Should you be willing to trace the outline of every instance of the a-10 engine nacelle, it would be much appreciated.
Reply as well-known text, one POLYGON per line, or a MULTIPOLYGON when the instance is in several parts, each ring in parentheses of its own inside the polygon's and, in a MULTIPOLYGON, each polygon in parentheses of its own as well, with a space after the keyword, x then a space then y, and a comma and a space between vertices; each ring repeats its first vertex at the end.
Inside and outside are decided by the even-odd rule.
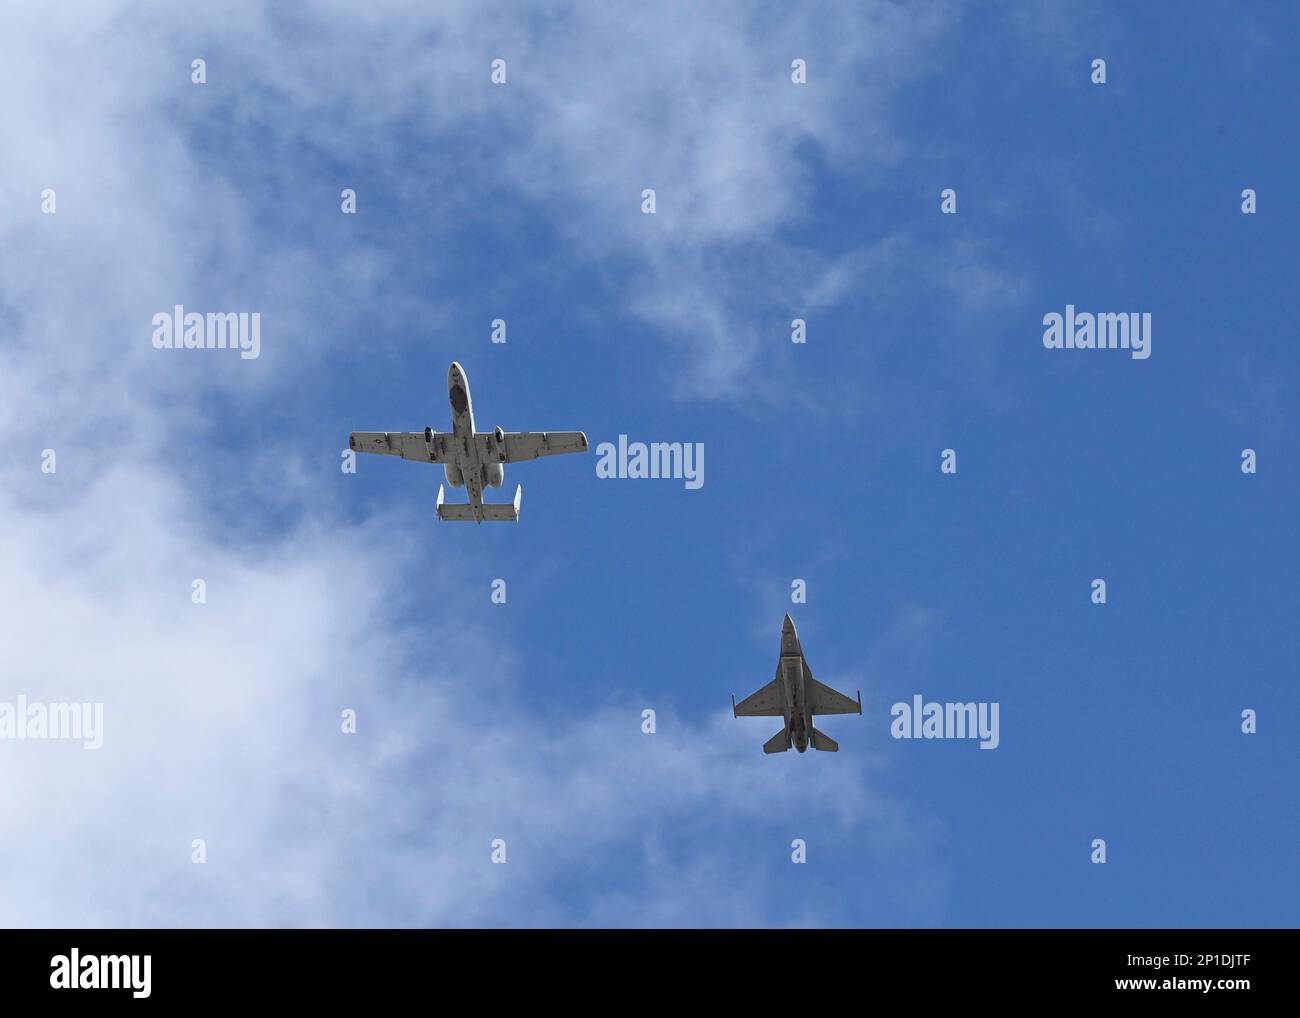
MULTIPOLYGON (((504 477, 504 467, 501 462, 483 464, 482 481, 487 486, 498 488, 502 485, 504 477)), ((498 426, 494 430, 494 438, 499 449, 504 453, 504 433, 502 428, 498 426)))
MULTIPOLYGON (((483 484, 497 489, 502 485, 504 477, 504 466, 499 463, 490 463, 483 466, 481 480, 483 484)), ((452 462, 447 462, 444 466, 445 475, 448 483, 454 488, 460 488, 464 486, 464 478, 461 470, 458 465, 452 462)))
MULTIPOLYGON (((481 475, 481 484, 498 489, 502 484, 504 479, 504 466, 500 463, 485 463, 482 468, 481 475)), ((444 464, 444 472, 448 483, 454 488, 462 488, 465 484, 463 473, 458 464, 449 461, 444 464)))

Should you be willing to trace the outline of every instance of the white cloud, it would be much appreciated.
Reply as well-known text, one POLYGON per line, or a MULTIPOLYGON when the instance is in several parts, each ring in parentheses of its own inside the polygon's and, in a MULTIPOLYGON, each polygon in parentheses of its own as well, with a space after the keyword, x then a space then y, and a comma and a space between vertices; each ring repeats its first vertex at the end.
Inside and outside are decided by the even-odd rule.
MULTIPOLYGON (((547 23, 484 13, 480 5, 362 8, 326 25, 273 6, 125 14, 108 4, 12 12, 0 50, 0 94, 12 97, 0 122, 0 150, 15 154, 0 185, 0 432, 9 455, 0 471, 0 604, 10 638, 0 644, 4 698, 104 701, 105 748, 0 741, 0 900, 12 925, 761 922, 774 916, 760 888, 771 867, 733 856, 725 832, 772 816, 828 817, 875 853, 915 855, 918 837, 876 789, 871 763, 829 768, 812 757, 774 763, 757 755, 757 734, 725 717, 697 724, 662 714, 658 736, 639 734, 639 702, 561 715, 527 699, 526 666, 442 603, 435 611, 405 601, 411 572, 452 589, 457 563, 434 562, 385 518, 352 527, 293 455, 277 498, 289 521, 265 533, 219 510, 242 497, 257 516, 257 462, 215 501, 204 440, 218 428, 203 400, 214 391, 263 413, 300 381, 373 286, 399 261, 371 237, 339 260, 321 223, 246 187, 255 178, 291 197, 320 183, 334 215, 332 173, 288 180, 276 157, 314 145, 322 167, 366 150, 401 167, 393 126, 414 117, 434 133, 497 124, 501 175, 483 184, 522 193, 566 219, 571 243, 594 259, 618 259, 632 279, 626 306, 673 332, 702 366, 698 381, 724 393, 743 379, 757 340, 746 311, 755 285, 780 272, 820 301, 844 286, 843 265, 788 249, 778 237, 806 208, 808 180, 797 151, 810 143, 834 157, 851 146, 839 107, 866 61, 890 81, 935 24, 888 8, 855 16, 824 51, 806 50, 813 68, 808 94, 788 86, 789 49, 826 15, 819 7, 760 24, 744 4, 617 16, 583 4, 547 23), (279 338, 256 364, 157 353, 147 343, 152 312, 196 302, 275 315, 279 338), (232 180, 207 147, 233 137, 263 139, 266 164, 232 180), (511 57, 511 92, 484 88, 489 58, 511 57), (659 187, 662 215, 651 225, 635 211, 641 186, 659 187), (704 817, 717 842, 674 847, 665 831, 698 831, 704 817), (208 58, 211 97, 187 81, 191 56, 208 58), (500 835, 511 845, 507 867, 488 864, 488 843, 500 835), (360 711, 359 735, 338 734, 342 707, 360 711), (38 472, 40 448, 59 451, 58 474, 38 472), (58 190, 58 215, 39 214, 41 188, 58 190), (208 840, 209 863, 189 863, 193 837, 208 840), (195 576, 207 581, 209 604, 189 603, 195 576), (177 449, 194 450, 178 473, 177 449), (745 895, 721 877, 744 878, 745 895)), ((480 196, 471 184, 451 182, 445 212, 480 196)), ((437 309, 424 298, 371 311, 398 316, 437 309)), ((882 137, 884 119, 871 115, 861 137, 882 137)))
POLYGON ((305 526, 268 548, 237 549, 176 484, 143 467, 111 468, 86 489, 28 508, 5 499, 0 604, 10 633, 0 660, 8 700, 104 702, 104 748, 88 752, 75 743, 0 741, 0 764, 8 776, 1 823, 0 870, 7 921, 19 924, 380 924, 752 922, 772 906, 759 883, 693 885, 730 866, 753 872, 727 834, 743 823, 814 816, 877 840, 899 826, 898 810, 872 790, 871 766, 848 758, 808 779, 817 757, 773 763, 757 753, 759 733, 724 714, 699 725, 662 712, 656 736, 641 734, 639 700, 574 712, 529 701, 527 667, 451 608, 404 603, 416 542, 393 541, 393 520, 351 530, 334 521, 305 526), (669 887, 656 837, 663 830, 697 834, 699 853, 680 852, 669 887), (586 873, 620 875, 611 897, 560 890, 586 873), (494 837, 506 838, 510 862, 492 867, 487 848, 494 837), (338 716, 345 706, 359 711, 359 733, 341 735, 338 716), (192 865, 188 847, 196 836, 208 841, 209 863, 192 865), (616 904, 626 897, 646 897, 649 907, 619 915, 616 904), (190 580, 206 581, 208 604, 190 603, 190 580))
POLYGON ((598 268, 614 301, 687 356, 687 370, 664 370, 690 395, 752 398, 770 373, 769 342, 781 348, 793 311, 820 312, 858 282, 892 238, 866 235, 848 252, 830 255, 789 238, 811 214, 818 164, 863 179, 904 151, 888 110, 895 89, 926 67, 926 51, 956 18, 952 5, 818 4, 756 8, 751 4, 570 5, 539 19, 522 6, 392 4, 357 11, 323 3, 310 16, 248 2, 230 9, 125 15, 111 42, 67 13, 52 19, 32 10, 12 33, 2 85, 34 98, 1 128, 6 149, 22 153, 4 200, 25 214, 8 224, 10 300, 92 280, 54 315, 47 299, 30 324, 35 333, 63 337, 87 329, 84 308, 135 358, 153 354, 140 341, 140 316, 189 298, 253 300, 277 327, 258 372, 241 372, 238 384, 312 364, 356 304, 427 330, 439 301, 389 285, 380 304, 367 300, 385 281, 411 278, 388 246, 358 225, 355 249, 329 244, 339 188, 366 177, 360 206, 401 204, 415 232, 436 237, 467 217, 496 217, 501 194, 526 199, 524 218, 559 231, 575 256, 598 268), (99 288, 119 285, 127 273, 142 301, 117 320, 102 314, 123 304, 99 288), (36 215, 35 196, 46 185, 60 190, 63 218, 36 215), (511 67, 508 85, 490 84, 489 62, 500 55, 511 67), (189 59, 208 60, 209 84, 189 84, 189 59), (796 55, 809 63, 809 84, 792 85, 789 65, 796 55), (640 214, 641 191, 656 188, 658 214, 640 214), (123 260, 112 275, 95 271, 109 259, 123 260), (50 73, 56 66, 77 68, 71 80, 50 73), (282 228, 259 229, 269 214, 282 228))

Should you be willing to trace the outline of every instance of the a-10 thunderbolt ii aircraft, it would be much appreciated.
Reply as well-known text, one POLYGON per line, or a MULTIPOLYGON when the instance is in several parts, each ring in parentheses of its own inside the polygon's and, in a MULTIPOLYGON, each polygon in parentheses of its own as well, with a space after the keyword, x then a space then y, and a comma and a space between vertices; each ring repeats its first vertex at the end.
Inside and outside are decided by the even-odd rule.
POLYGON ((452 432, 443 434, 426 427, 423 432, 388 433, 354 432, 350 434, 349 447, 356 451, 396 456, 409 460, 443 464, 447 481, 455 488, 466 487, 469 500, 467 504, 444 504, 444 487, 440 485, 437 500, 437 513, 440 520, 518 521, 522 487, 518 486, 512 504, 488 504, 482 500, 484 486, 500 487, 504 477, 504 464, 534 459, 544 456, 587 451, 588 442, 584 432, 505 432, 499 427, 489 432, 476 432, 467 375, 459 363, 452 362, 448 375, 448 388, 452 414, 452 432))
POLYGON ((815 750, 837 752, 839 744, 812 726, 814 715, 862 713, 860 691, 856 701, 815 680, 807 663, 792 619, 788 613, 784 617, 779 657, 775 677, 771 682, 737 704, 733 694, 732 699, 734 716, 780 716, 785 718, 785 726, 763 745, 764 752, 770 754, 788 751, 792 745, 801 753, 805 752, 810 741, 815 750))

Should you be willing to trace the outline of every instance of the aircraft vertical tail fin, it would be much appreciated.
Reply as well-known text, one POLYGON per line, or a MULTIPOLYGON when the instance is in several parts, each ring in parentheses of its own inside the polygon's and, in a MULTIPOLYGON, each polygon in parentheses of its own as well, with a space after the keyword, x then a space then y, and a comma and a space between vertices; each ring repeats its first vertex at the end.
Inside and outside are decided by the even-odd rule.
POLYGON ((838 752, 839 746, 837 742, 815 728, 813 728, 811 741, 814 749, 819 751, 838 752))
POLYGON ((788 729, 784 727, 763 745, 764 753, 771 754, 788 751, 791 747, 791 742, 789 736, 788 729))

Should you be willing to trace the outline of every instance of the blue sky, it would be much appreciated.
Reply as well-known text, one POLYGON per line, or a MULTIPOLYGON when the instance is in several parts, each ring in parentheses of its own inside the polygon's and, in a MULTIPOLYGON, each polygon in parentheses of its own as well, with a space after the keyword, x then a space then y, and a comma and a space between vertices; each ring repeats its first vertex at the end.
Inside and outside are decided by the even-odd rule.
POLYGON ((2 129, 0 305, 7 561, 0 599, 13 620, 0 699, 103 700, 105 748, 0 742, 13 782, 0 815, 0 920, 11 925, 446 925, 1271 926, 1297 923, 1294 641, 1297 363, 1287 300, 1296 270, 1295 14, 1284 5, 1106 5, 1085 16, 1064 5, 725 5, 627 9, 393 5, 360 14, 318 4, 295 16, 250 3, 229 14, 92 10, 20 15, 0 62, 14 114, 2 129), (518 526, 440 526, 432 512, 441 470, 377 457, 340 472, 348 431, 447 429, 446 372, 453 358, 470 374, 479 428, 584 430, 591 441, 703 442, 706 483, 597 478, 594 454, 509 467, 501 499, 523 484, 518 526), (819 679, 863 699, 864 716, 823 719, 840 753, 764 756, 773 721, 731 718, 729 703, 771 679, 786 610, 819 679), (262 312, 262 357, 151 349, 150 316, 174 306, 262 312), (890 738, 890 705, 913 698, 1000 703, 1000 746, 890 738), (1042 317, 1065 308, 1152 314, 1153 355, 1044 349, 1042 317), (341 188, 357 190, 358 215, 339 213, 341 188), (940 215, 941 189, 957 190, 958 214, 940 215), (358 711, 356 735, 338 732, 342 708, 358 711), (808 85, 789 82, 793 58, 808 61, 808 85), (789 342, 793 317, 808 321, 807 345, 789 342), (57 189, 58 214, 40 214, 42 189, 57 189), (58 450, 57 475, 38 471, 44 448, 58 450), (193 58, 207 59, 208 84, 190 83, 193 58), (1106 578, 1108 603, 1090 603, 1092 578, 1106 578), (940 474, 942 449, 957 450, 958 473, 940 474), (658 212, 640 214, 643 187, 656 188, 658 212), (208 604, 190 603, 192 578, 208 583, 208 604), (488 81, 495 57, 507 59, 507 84, 488 81), (1258 214, 1239 211, 1245 187, 1258 191, 1258 214), (1245 447, 1258 450, 1258 474, 1240 472, 1245 447), (790 604, 793 579, 807 581, 808 604, 790 604))

